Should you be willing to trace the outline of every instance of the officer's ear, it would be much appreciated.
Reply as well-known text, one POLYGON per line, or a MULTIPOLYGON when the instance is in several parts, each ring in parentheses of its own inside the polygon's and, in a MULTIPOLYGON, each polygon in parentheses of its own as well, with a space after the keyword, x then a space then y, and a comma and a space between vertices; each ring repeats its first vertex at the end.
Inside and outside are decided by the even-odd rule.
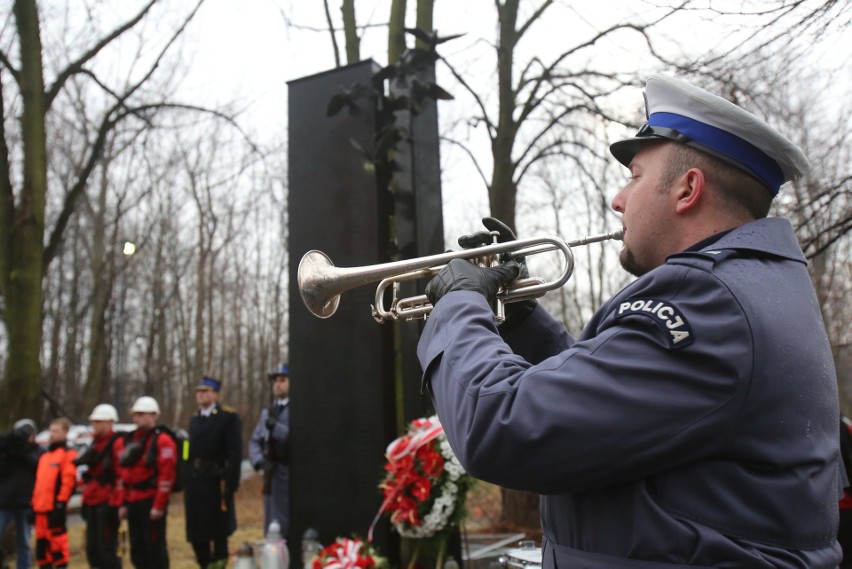
POLYGON ((685 214, 694 210, 701 203, 706 186, 706 182, 703 171, 699 168, 693 167, 677 179, 672 190, 676 199, 676 212, 679 214, 685 214))

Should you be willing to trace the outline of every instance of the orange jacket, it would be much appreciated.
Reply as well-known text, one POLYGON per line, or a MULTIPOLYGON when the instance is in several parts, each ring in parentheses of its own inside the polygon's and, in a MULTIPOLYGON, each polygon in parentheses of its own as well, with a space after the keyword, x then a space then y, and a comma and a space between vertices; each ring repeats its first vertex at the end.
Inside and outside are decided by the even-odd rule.
POLYGON ((56 502, 67 503, 73 493, 76 483, 76 468, 73 462, 77 455, 76 451, 67 447, 65 443, 53 443, 45 453, 40 456, 37 469, 35 485, 32 498, 32 505, 34 512, 41 513, 53 511, 56 502))

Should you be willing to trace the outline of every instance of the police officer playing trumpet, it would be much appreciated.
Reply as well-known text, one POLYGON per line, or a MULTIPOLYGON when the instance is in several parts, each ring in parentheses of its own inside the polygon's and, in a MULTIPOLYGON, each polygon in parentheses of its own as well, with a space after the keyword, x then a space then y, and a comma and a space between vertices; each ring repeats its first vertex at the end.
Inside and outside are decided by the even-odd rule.
POLYGON ((234 495, 240 484, 240 464, 242 456, 241 421, 234 409, 219 404, 221 381, 211 377, 202 377, 196 387, 195 395, 199 410, 189 421, 189 449, 184 493, 186 510, 186 534, 201 569, 225 569, 228 557, 228 537, 236 530, 237 524, 234 503, 234 495))
MULTIPOLYGON (((426 287, 433 308, 417 348, 424 379, 450 443, 463 466, 476 478, 542 495, 543 568, 672 569, 690 567, 825 569, 837 567, 842 555, 836 540, 842 481, 838 439, 839 406, 832 354, 802 250, 788 220, 766 216, 783 183, 804 176, 809 166, 803 152, 763 120, 728 101, 674 77, 657 74, 646 83, 647 122, 634 137, 614 143, 610 151, 630 172, 629 178, 611 202, 624 227, 621 266, 637 277, 599 309, 576 339, 534 299, 507 305, 505 322, 498 328, 490 306, 499 288, 513 281, 523 269, 516 261, 485 269, 461 259, 452 260, 426 287)), ((505 241, 515 238, 511 231, 490 222, 505 241)))

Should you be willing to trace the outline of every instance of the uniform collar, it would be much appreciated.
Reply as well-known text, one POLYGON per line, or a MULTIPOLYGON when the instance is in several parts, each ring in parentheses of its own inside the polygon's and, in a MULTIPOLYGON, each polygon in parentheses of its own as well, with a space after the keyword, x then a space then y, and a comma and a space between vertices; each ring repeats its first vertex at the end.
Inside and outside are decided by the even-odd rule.
POLYGON ((212 415, 217 413, 219 408, 219 404, 215 402, 215 404, 211 406, 206 409, 199 409, 199 415, 204 417, 208 417, 212 415))
POLYGON ((686 252, 695 251, 699 251, 706 248, 720 240, 723 237, 732 231, 732 228, 715 234, 707 238, 700 241, 694 245, 690 247, 685 250, 686 252))
POLYGON ((793 231, 790 223, 787 219, 776 217, 758 219, 740 226, 720 236, 712 236, 709 242, 703 241, 688 249, 671 257, 697 250, 708 253, 724 250, 752 251, 800 262, 807 264, 807 261, 793 231))

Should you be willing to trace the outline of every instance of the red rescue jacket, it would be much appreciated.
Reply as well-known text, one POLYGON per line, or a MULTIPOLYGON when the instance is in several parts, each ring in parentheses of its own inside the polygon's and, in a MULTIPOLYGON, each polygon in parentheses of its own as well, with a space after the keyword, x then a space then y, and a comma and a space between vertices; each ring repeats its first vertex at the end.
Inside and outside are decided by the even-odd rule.
POLYGON ((93 461, 89 463, 88 468, 83 476, 83 484, 82 503, 86 505, 96 505, 106 502, 111 506, 120 506, 122 502, 122 493, 117 488, 119 479, 120 459, 120 454, 123 448, 119 441, 120 437, 115 432, 111 431, 105 435, 95 437, 92 444, 93 461))
POLYGON ((169 435, 164 433, 157 434, 150 430, 136 429, 124 444, 121 453, 121 466, 119 470, 123 486, 122 501, 127 502, 135 502, 154 497, 153 509, 165 510, 168 503, 170 493, 176 477, 176 468, 177 452, 175 443, 169 435), (156 443, 156 453, 151 461, 151 447, 156 443), (127 458, 138 455, 136 459, 128 462, 127 458), (130 449, 135 446, 140 447, 135 452, 130 449))
POLYGON ((35 485, 32 498, 33 511, 37 513, 45 513, 54 510, 56 502, 67 503, 73 493, 76 483, 76 468, 73 462, 76 457, 76 451, 67 447, 65 442, 51 444, 48 450, 40 457, 37 468, 35 485))

